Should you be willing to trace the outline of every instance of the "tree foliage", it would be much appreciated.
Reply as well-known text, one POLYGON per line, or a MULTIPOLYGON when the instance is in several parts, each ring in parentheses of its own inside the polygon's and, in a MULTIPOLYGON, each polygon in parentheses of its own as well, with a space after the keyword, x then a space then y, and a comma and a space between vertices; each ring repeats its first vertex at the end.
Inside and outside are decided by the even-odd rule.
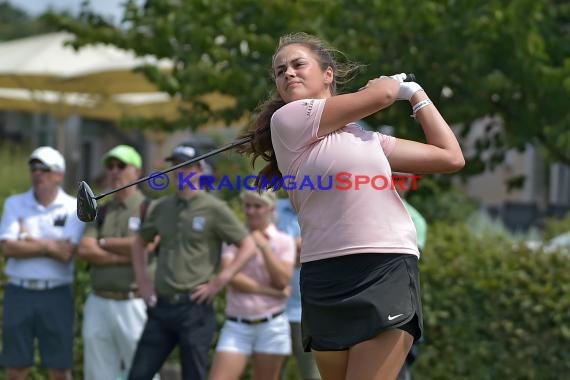
POLYGON ((0 0, 0 41, 5 41, 13 39, 26 37, 55 30, 54 26, 44 22, 43 20, 33 18, 24 11, 12 5, 6 1, 0 0))
MULTIPOLYGON (((480 137, 470 157, 465 174, 473 174, 502 161, 504 152, 510 148, 523 149, 528 142, 537 144, 558 161, 570 164, 570 115, 566 106, 570 86, 570 3, 559 0, 422 1, 352 0, 267 0, 148 0, 141 6, 134 0, 125 2, 122 23, 116 25, 84 7, 79 20, 55 14, 47 14, 47 19, 78 37, 76 47, 94 41, 174 60, 173 72, 162 73, 149 66, 143 71, 163 90, 188 102, 182 113, 182 125, 198 126, 206 120, 214 118, 230 123, 247 116, 272 89, 270 62, 279 36, 288 32, 304 31, 317 34, 348 55, 350 59, 365 64, 367 68, 345 90, 355 90, 373 76, 403 72, 414 72, 449 122, 462 127, 461 133, 466 135, 474 121, 490 115, 485 135, 480 137), (211 109, 203 96, 215 92, 226 94, 236 100, 234 106, 223 109, 211 109), (500 120, 501 127, 493 126, 493 120, 500 120)), ((421 138, 421 131, 409 118, 409 106, 401 103, 366 120, 373 126, 396 124, 398 137, 421 138)))

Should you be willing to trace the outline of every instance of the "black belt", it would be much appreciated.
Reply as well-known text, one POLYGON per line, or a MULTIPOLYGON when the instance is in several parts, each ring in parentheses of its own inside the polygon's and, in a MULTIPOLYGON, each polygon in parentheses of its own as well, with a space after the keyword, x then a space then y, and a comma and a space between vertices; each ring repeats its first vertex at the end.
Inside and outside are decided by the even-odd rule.
POLYGON ((97 290, 93 290, 93 294, 97 296, 102 298, 120 301, 129 300, 135 299, 139 297, 136 292, 132 291, 109 291, 97 290))
POLYGON ((185 292, 183 293, 177 293, 169 295, 158 295, 157 297, 157 301, 158 303, 169 304, 178 304, 194 302, 191 300, 191 296, 190 292, 185 292))
POLYGON ((230 321, 247 324, 251 325, 255 325, 267 322, 283 314, 285 312, 282 310, 271 315, 263 318, 255 319, 250 319, 231 316, 227 316, 226 319, 230 321))

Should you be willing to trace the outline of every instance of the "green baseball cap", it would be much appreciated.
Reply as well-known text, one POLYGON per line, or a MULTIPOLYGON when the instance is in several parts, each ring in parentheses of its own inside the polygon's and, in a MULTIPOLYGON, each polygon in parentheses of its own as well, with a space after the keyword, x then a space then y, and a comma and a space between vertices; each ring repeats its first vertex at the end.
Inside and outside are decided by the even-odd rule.
POLYGON ((114 158, 128 165, 131 165, 139 169, 142 167, 142 159, 138 152, 132 147, 128 145, 118 145, 113 148, 109 151, 103 156, 103 163, 106 163, 109 159, 114 158))

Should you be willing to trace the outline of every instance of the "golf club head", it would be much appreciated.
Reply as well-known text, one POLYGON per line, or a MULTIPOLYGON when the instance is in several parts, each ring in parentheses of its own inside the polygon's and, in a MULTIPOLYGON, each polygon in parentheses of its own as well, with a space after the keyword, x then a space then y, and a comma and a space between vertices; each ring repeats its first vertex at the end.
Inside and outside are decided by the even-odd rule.
POLYGON ((94 221, 97 215, 97 203, 94 195, 89 185, 84 181, 80 181, 77 196, 77 208, 76 212, 79 219, 84 222, 90 222, 94 221))

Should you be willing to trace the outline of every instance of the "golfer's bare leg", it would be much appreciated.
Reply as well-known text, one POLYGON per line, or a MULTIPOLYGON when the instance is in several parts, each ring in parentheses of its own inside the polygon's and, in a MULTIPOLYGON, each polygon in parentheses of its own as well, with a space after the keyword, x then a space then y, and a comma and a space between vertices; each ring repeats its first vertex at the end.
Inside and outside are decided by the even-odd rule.
POLYGON ((318 368, 321 375, 321 380, 345 380, 348 365, 349 351, 345 350, 346 351, 312 351, 318 368))
POLYGON ((402 330, 396 329, 386 331, 374 338, 360 343, 352 347, 347 351, 313 351, 322 380, 395 380, 413 343, 413 336, 402 330))
POLYGON ((373 339, 358 344, 350 348, 349 352, 348 365, 346 373, 346 380, 395 380, 404 363, 408 353, 413 343, 413 339, 412 335, 405 331, 398 329, 392 329, 382 333, 373 339))

